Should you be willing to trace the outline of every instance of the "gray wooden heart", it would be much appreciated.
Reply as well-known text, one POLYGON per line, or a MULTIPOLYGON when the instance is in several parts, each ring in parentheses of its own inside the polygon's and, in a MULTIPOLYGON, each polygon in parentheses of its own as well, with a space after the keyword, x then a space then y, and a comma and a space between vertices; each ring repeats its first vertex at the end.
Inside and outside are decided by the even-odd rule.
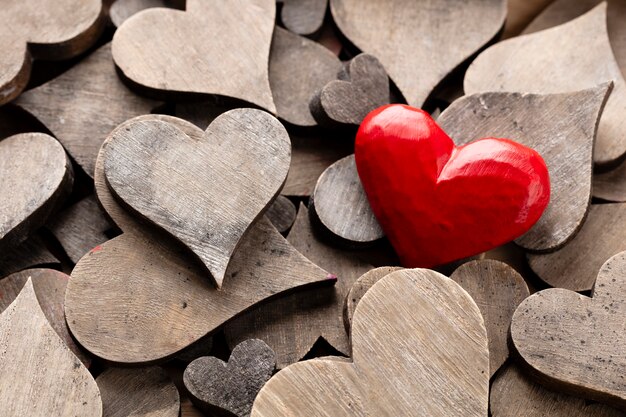
POLYGON ((236 109, 223 114, 213 121, 200 141, 191 138, 175 126, 162 121, 138 121, 117 132, 103 147, 106 179, 115 196, 138 214, 167 231, 194 252, 212 275, 218 287, 221 286, 231 256, 245 232, 275 198, 285 181, 289 169, 291 150, 289 137, 284 127, 274 117, 263 111, 251 109, 236 109))

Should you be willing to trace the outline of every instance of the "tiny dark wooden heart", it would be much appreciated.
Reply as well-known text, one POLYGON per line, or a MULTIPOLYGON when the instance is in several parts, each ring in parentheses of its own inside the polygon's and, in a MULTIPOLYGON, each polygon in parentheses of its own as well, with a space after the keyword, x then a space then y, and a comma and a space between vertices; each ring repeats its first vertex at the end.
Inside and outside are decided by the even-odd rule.
POLYGON ((257 339, 249 339, 236 346, 231 355, 228 364, 215 357, 201 357, 189 364, 184 372, 183 381, 191 396, 193 403, 211 415, 245 417, 250 415, 254 400, 260 390, 270 378, 275 368, 275 355, 271 348, 262 341, 257 339))
POLYGON ((369 112, 390 102, 389 79, 385 69, 375 56, 367 54, 360 54, 347 64, 344 71, 340 75, 340 79, 329 82, 313 98, 310 105, 312 114, 320 124, 330 125, 335 124, 346 124, 359 125, 369 112))
POLYGON ((173 125, 162 121, 138 121, 117 132, 103 147, 106 179, 114 194, 133 210, 170 233, 193 251, 204 264, 220 288, 231 256, 245 232, 273 200, 284 183, 289 169, 291 149, 289 137, 285 129, 274 117, 263 111, 251 109, 239 109, 227 112, 215 119, 200 140, 195 140, 173 125))

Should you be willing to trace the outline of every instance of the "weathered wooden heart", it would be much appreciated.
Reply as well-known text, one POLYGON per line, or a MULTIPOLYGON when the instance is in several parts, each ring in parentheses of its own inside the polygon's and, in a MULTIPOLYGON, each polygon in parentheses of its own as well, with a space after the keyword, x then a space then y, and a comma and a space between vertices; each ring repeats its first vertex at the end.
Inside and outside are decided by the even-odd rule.
POLYGON ((275 23, 276 0, 187 0, 185 11, 156 8, 143 10, 124 22, 114 35, 112 51, 114 60, 124 76, 140 86, 149 90, 154 94, 173 96, 184 94, 215 94, 244 100, 273 112, 276 111, 268 79, 268 65, 271 41, 275 23))
POLYGON ((73 180, 73 174, 70 161, 60 143, 50 136, 40 133, 23 133, 0 141, 0 207, 0 249, 5 249, 17 245, 26 239, 31 232, 44 224, 48 217, 71 191, 73 180))
POLYGON ((549 202, 550 190, 548 170, 542 157, 534 150, 507 139, 486 138, 458 147, 425 111, 403 105, 390 105, 379 108, 368 115, 361 125, 356 137, 355 156, 358 173, 373 211, 405 267, 429 267, 468 257, 493 248, 519 237, 537 222, 549 202))
POLYGON ((105 23, 102 0, 85 0, 78 3, 72 0, 60 0, 52 2, 45 0, 4 0, 0 9, 0 54, 3 58, 0 64, 0 105, 7 103, 19 95, 29 82, 32 63, 32 57, 47 59, 66 59, 77 55, 89 48, 98 38, 105 23))
POLYGON ((70 350, 50 325, 38 302, 31 280, 29 279, 17 298, 0 316, 0 402, 3 416, 10 417, 87 416, 98 417, 102 415, 102 403, 98 388, 90 373, 70 350))
POLYGON ((460 2, 456 0, 446 0, 433 3, 429 0, 331 0, 330 5, 333 18, 342 33, 362 51, 376 56, 383 65, 410 105, 420 107, 438 83, 459 65, 492 39, 502 27, 506 14, 506 2, 502 0, 460 2))
POLYGON ((328 0, 278 0, 283 2, 281 13, 281 19, 286 28, 293 32, 303 35, 313 35, 321 29, 327 9, 328 0))
POLYGON ((183 381, 195 404, 210 415, 224 415, 240 417, 249 417, 254 400, 263 386, 271 377, 276 365, 275 355, 271 348, 262 341, 257 339, 250 339, 241 343, 234 348, 227 363, 215 357, 201 357, 189 364, 185 370, 183 377, 183 381))
POLYGON ((515 348, 537 379, 545 385, 576 395, 608 403, 623 409, 626 405, 626 252, 621 252, 607 261, 599 272, 591 298, 563 289, 549 289, 538 292, 522 302, 513 315, 511 327, 511 337, 515 348))
POLYGON ((344 124, 359 125, 369 112, 390 102, 389 78, 384 68, 378 59, 371 55, 363 53, 352 59, 341 74, 339 80, 334 80, 325 85, 312 99, 310 104, 313 115, 319 123, 329 125, 344 124))
POLYGON ((600 122, 594 155, 595 164, 610 166, 620 161, 626 152, 626 119, 622 116, 626 110, 626 83, 620 69, 615 60, 608 36, 606 24, 606 3, 602 3, 586 14, 562 25, 539 32, 507 40, 491 47, 482 53, 472 62, 465 75, 464 88, 466 94, 491 91, 501 91, 538 93, 542 94, 568 92, 591 88, 608 81, 614 81, 615 87, 608 100, 600 122))
POLYGON ((255 400, 252 417, 297 416, 379 416, 486 417, 488 405, 489 371, 487 336, 480 311, 469 295, 455 282, 434 271, 416 269, 395 271, 376 283, 365 295, 357 306, 352 323, 352 362, 319 359, 296 363, 277 373, 263 388, 255 400))
POLYGON ((221 287, 229 261, 243 235, 277 195, 285 181, 289 169, 291 149, 289 136, 280 122, 266 112, 252 109, 236 109, 219 116, 208 128, 200 141, 194 140, 175 126, 161 121, 143 121, 130 124, 110 137, 103 147, 105 174, 110 188, 128 206, 178 239, 196 254, 211 273, 218 287, 221 287))

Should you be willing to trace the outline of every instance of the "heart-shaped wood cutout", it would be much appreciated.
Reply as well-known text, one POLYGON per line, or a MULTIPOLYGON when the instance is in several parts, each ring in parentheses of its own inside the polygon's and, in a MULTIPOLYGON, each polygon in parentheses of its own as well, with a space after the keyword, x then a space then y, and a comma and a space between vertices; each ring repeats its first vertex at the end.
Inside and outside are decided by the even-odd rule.
POLYGON ((221 287, 229 261, 243 235, 277 195, 284 183, 289 169, 291 149, 289 136, 280 122, 266 112, 252 109, 237 109, 223 114, 213 121, 199 142, 194 140, 175 126, 159 121, 145 121, 129 124, 122 130, 118 129, 103 146, 105 174, 110 188, 129 207, 178 239, 194 252, 211 273, 218 287, 221 287))
POLYGON ((607 102, 598 130, 594 159, 598 165, 611 165, 617 163, 626 152, 626 119, 622 116, 626 111, 626 83, 613 55, 606 28, 606 3, 602 3, 591 11, 572 21, 550 29, 498 43, 479 55, 466 72, 464 86, 466 94, 491 91, 527 92, 544 94, 577 91, 594 87, 601 83, 614 81, 615 87, 607 102))
POLYGON ((111 131, 121 123, 131 118, 148 113, 160 103, 133 94, 120 80, 115 70, 111 55, 111 43, 101 47, 63 74, 44 84, 22 94, 14 103, 33 115, 46 126, 63 145, 68 152, 89 176, 93 177, 95 162, 102 143, 111 131))
POLYGON ((274 112, 276 111, 269 84, 268 67, 270 48, 275 22, 276 0, 187 0, 185 11, 156 8, 144 10, 127 20, 114 34, 112 50, 114 61, 126 78, 155 94, 174 96, 187 93, 219 95, 240 99, 274 112))
POLYGON ((306 36, 315 34, 321 29, 327 9, 328 0, 278 0, 283 2, 281 13, 281 19, 286 28, 293 32, 306 36))
POLYGON ((0 394, 0 402, 3 416, 10 417, 88 416, 97 417, 102 416, 102 403, 98 388, 90 373, 70 350, 50 325, 39 304, 30 278, 16 299, 0 316, 0 394))
POLYGON ((0 105, 7 103, 17 97, 27 85, 30 77, 32 58, 53 59, 65 59, 73 57, 88 49, 98 38, 105 24, 102 0, 86 0, 78 2, 71 0, 59 0, 52 2, 45 0, 9 0, 3 2, 0 12, 0 53, 3 57, 0 63, 0 105))
POLYGON ((502 27, 506 14, 506 2, 502 0, 460 2, 456 0, 438 0, 435 5, 429 0, 331 0, 331 10, 334 20, 343 34, 361 50, 378 58, 409 104, 419 108, 433 90, 449 73, 493 38, 502 27))
POLYGON ((383 66, 374 56, 367 54, 360 54, 351 60, 341 74, 339 80, 334 80, 325 85, 312 99, 310 105, 312 114, 320 124, 331 125, 344 124, 359 125, 369 112, 390 102, 389 78, 383 66))
POLYGON ((189 364, 185 370, 183 377, 184 384, 191 396, 194 403, 210 415, 224 415, 240 417, 249 417, 254 400, 261 389, 270 378, 275 368, 276 361, 274 352, 263 341, 256 339, 251 339, 241 343, 234 348, 227 364, 216 357, 201 357, 189 364))
POLYGON ((515 349, 542 384, 577 395, 611 404, 624 409, 626 405, 626 252, 621 252, 607 261, 599 272, 591 298, 563 289, 549 289, 538 292, 522 302, 513 315, 511 327, 511 336, 515 349))
POLYGON ((488 408, 489 370, 487 336, 480 311, 469 295, 455 282, 434 271, 417 269, 396 271, 376 283, 364 296, 356 309, 352 326, 352 363, 334 360, 315 360, 296 363, 277 373, 263 388, 255 400, 252 417, 297 416, 379 416, 486 417, 488 408))
POLYGON ((70 192, 73 184, 73 174, 70 161, 60 143, 50 136, 40 133, 23 133, 0 141, 0 207, 0 249, 7 249, 24 241, 32 231, 43 225, 49 216, 70 192))
POLYGON ((490 136, 510 138, 538 152, 546 162, 550 176, 550 202, 538 222, 527 232, 516 240, 517 244, 530 251, 552 251, 566 244, 579 230, 587 214, 591 195, 592 160, 595 137, 604 106, 611 90, 611 85, 606 83, 590 89, 577 92, 544 95, 511 93, 485 93, 466 96, 454 102, 438 117, 437 122, 458 145, 466 144, 481 137, 490 136))
POLYGON ((34 234, 20 244, 0 253, 0 277, 5 277, 13 273, 21 271, 29 268, 44 267, 61 269, 61 262, 49 251, 44 242, 38 234, 34 234))
MULTIPOLYGON (((112 362, 127 364, 158 362, 173 356, 200 339, 211 334, 243 312, 266 300, 302 287, 335 283, 335 278, 306 259, 291 246, 265 218, 260 219, 245 235, 229 266, 227 277, 221 290, 217 290, 207 279, 206 271, 195 262, 189 252, 179 250, 170 237, 139 222, 121 207, 111 194, 104 177, 104 160, 102 152, 97 161, 95 175, 95 186, 98 198, 107 213, 125 233, 95 248, 78 262, 72 273, 66 294, 65 309, 68 326, 80 344, 94 354, 112 362)), ((156 119, 175 125, 197 141, 202 140, 203 132, 189 123, 171 116, 151 115, 133 119, 119 126, 116 130, 125 130, 127 125, 140 121, 156 119)))

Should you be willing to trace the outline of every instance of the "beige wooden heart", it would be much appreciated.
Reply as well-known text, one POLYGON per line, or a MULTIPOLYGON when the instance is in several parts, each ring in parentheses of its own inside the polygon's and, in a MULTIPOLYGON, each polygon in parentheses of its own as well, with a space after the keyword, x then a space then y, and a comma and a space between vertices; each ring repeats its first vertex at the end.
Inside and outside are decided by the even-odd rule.
POLYGON ((365 295, 357 307, 352 322, 352 363, 343 360, 323 359, 296 363, 277 373, 263 388, 255 400, 251 417, 296 416, 397 416, 466 417, 487 415, 489 364, 486 332, 480 311, 472 299, 458 284, 436 272, 422 269, 395 271, 375 284, 365 295))
POLYGON ((211 273, 220 288, 230 259, 244 233, 274 199, 284 183, 289 169, 291 148, 289 136, 280 122, 266 112, 252 109, 236 109, 223 114, 213 121, 200 141, 194 140, 175 126, 161 121, 140 121, 128 125, 122 130, 118 129, 103 145, 105 173, 110 188, 125 204, 178 239, 194 252, 211 273))
POLYGON ((276 111, 270 88, 268 74, 268 63, 276 10, 275 0, 187 0, 185 11, 160 8, 146 9, 126 20, 114 34, 112 51, 114 60, 124 76, 136 84, 157 94, 168 96, 186 94, 215 94, 243 100, 264 108, 272 112, 276 111))

